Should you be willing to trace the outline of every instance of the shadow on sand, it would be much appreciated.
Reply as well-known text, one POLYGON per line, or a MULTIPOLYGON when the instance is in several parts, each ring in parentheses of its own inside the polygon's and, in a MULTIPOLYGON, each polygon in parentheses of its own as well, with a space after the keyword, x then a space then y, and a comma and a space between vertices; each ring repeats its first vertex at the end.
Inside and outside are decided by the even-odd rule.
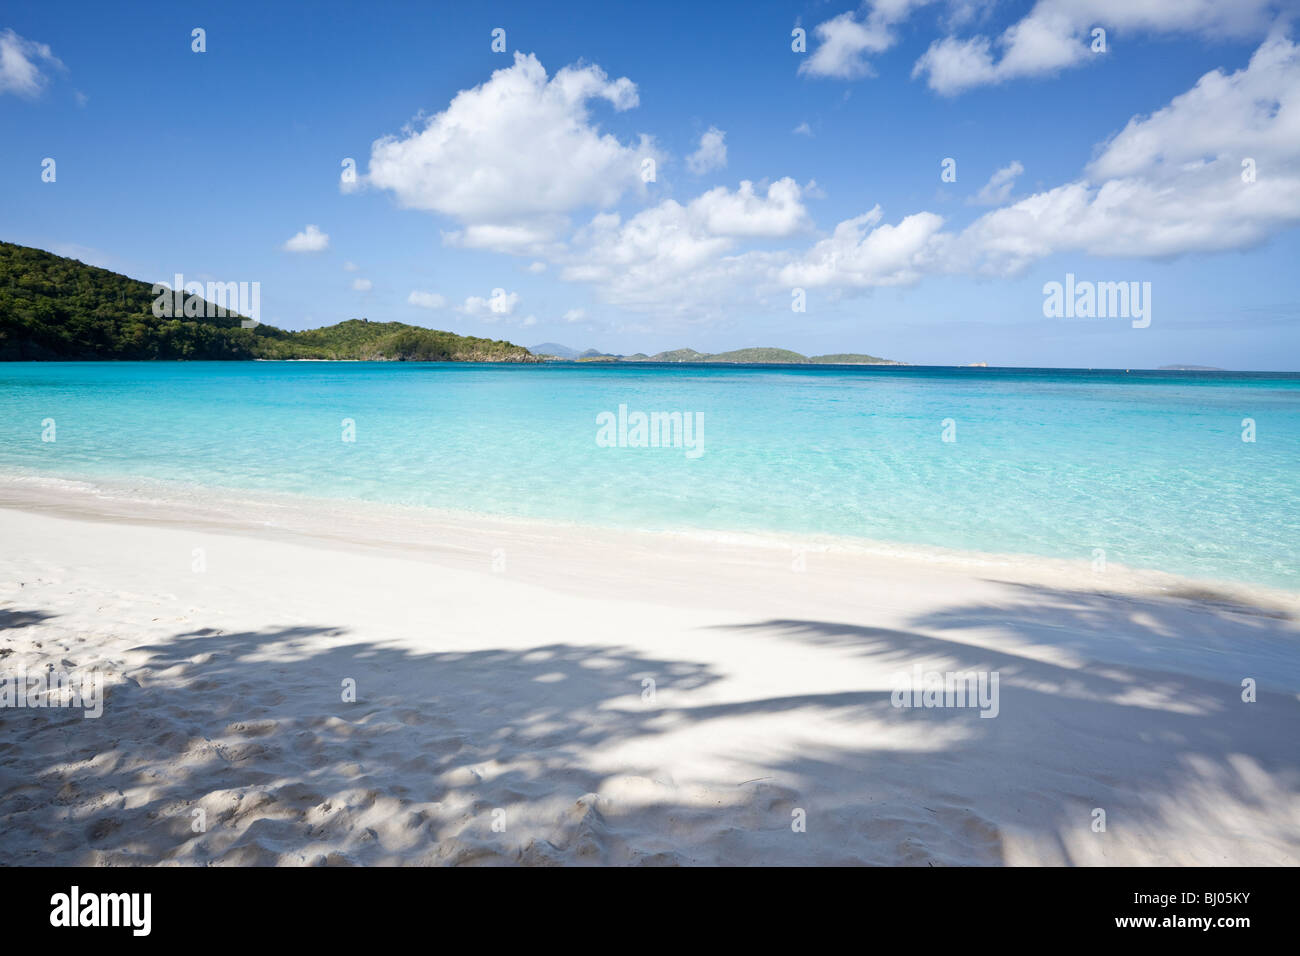
MULTIPOLYGON (((912 668, 999 673, 1001 713, 993 720, 968 709, 896 709, 886 687, 718 702, 725 675, 697 661, 651 658, 620 647, 554 644, 529 648, 427 653, 351 640, 342 629, 318 626, 235 633, 193 631, 135 650, 123 676, 111 681, 103 717, 90 721, 69 710, 0 711, 0 861, 6 864, 257 863, 1008 863, 1007 834, 1048 862, 1089 863, 1161 858, 1161 832, 1204 833, 1206 855, 1225 839, 1244 852, 1294 854, 1300 720, 1292 674, 1270 675, 1286 689, 1243 704, 1240 677, 1220 650, 1252 640, 1277 641, 1297 667, 1295 637, 1275 632, 1277 621, 1210 608, 1193 617, 1181 606, 1025 587, 1020 598, 997 606, 952 608, 894 630, 814 620, 739 621, 725 630, 787 645, 792 661, 819 654, 868 659, 894 673, 912 668), (720 780, 711 788, 676 787, 652 755, 659 737, 716 729, 719 761, 740 719, 761 737, 767 718, 793 713, 810 729, 825 721, 843 730, 831 745, 813 736, 764 762, 750 780, 720 780), (628 744, 643 765, 611 764, 602 755, 628 744), (1005 640, 983 648, 960 638, 970 630, 994 631, 1005 640), (808 834, 791 833, 794 809, 808 812, 808 834), (1092 831, 1095 807, 1107 812, 1107 833, 1092 831), (641 697, 646 678, 658 686, 658 703, 641 697), (342 700, 347 680, 356 680, 357 702, 342 700), (509 822, 504 835, 491 828, 498 809, 509 822), (1101 652, 1107 666, 1085 666, 1101 652)), ((2 628, 36 627, 51 616, 38 611, 7 611, 2 628)), ((1169 846, 1170 862, 1199 850, 1169 846)))

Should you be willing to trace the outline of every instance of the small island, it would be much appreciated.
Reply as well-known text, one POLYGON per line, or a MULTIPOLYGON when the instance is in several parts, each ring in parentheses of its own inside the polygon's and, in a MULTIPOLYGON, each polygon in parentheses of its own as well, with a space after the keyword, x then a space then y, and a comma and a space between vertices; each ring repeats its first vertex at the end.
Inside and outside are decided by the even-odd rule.
POLYGON ((867 365, 904 365, 904 363, 866 354, 848 353, 808 356, 788 349, 760 347, 739 349, 720 353, 704 353, 688 348, 660 352, 653 355, 642 353, 621 355, 588 350, 581 352, 556 343, 547 343, 533 347, 530 352, 547 361, 560 361, 616 363, 712 364, 867 365))

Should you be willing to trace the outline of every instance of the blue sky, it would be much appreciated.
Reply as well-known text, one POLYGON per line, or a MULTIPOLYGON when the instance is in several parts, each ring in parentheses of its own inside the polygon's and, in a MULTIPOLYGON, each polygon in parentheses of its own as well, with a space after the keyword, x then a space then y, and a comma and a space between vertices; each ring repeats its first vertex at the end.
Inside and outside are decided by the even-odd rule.
POLYGON ((141 278, 261 282, 262 320, 292 329, 354 317, 402 321, 532 345, 546 340, 618 352, 780 345, 810 354, 859 350, 915 363, 1127 367, 1185 364, 1300 370, 1300 63, 1291 2, 885 0, 879 3, 609 4, 450 4, 68 4, 10 5, 0 16, 0 238, 53 250, 141 278), (1085 281, 1151 283, 1151 325, 1136 329, 1126 317, 1046 318, 1043 286, 1070 273, 1085 281), (354 158, 359 181, 341 183, 341 161, 354 158), (956 182, 940 181, 943 159, 956 159, 956 182), (1106 29, 1106 52, 1093 52, 1093 27, 1106 29), (806 53, 791 50, 793 29, 806 30, 806 53), (1242 159, 1255 159, 1256 181, 1242 182, 1242 159), (205 30, 206 52, 192 52, 193 28, 205 30), (44 158, 56 160, 56 181, 41 181, 44 158), (506 53, 492 51, 493 29, 504 28, 506 53), (792 312, 793 289, 803 289, 807 310, 792 312))

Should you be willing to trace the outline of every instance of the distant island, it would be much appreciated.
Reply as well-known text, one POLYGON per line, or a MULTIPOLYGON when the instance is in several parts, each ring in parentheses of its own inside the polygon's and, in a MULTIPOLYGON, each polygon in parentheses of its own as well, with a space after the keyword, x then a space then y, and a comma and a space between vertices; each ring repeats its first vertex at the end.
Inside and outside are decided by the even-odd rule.
POLYGON ((1200 371, 1225 371, 1224 369, 1216 367, 1197 365, 1166 365, 1160 367, 1156 370, 1200 371))
POLYGON ((241 328, 242 316, 233 312, 219 315, 215 304, 200 298, 196 311, 203 317, 157 317, 152 309, 157 298, 151 284, 37 249, 0 241, 0 360, 230 360, 265 359, 538 363, 542 361, 526 349, 506 341, 466 336, 399 323, 351 319, 331 326, 295 332, 264 324, 241 328))
POLYGON ((903 365, 904 363, 866 354, 844 353, 814 356, 806 356, 790 350, 778 348, 747 348, 718 353, 703 353, 687 348, 662 352, 651 355, 640 353, 621 355, 588 350, 582 352, 556 343, 545 343, 529 349, 533 354, 549 361, 603 362, 702 363, 725 364, 819 364, 852 365, 903 365))

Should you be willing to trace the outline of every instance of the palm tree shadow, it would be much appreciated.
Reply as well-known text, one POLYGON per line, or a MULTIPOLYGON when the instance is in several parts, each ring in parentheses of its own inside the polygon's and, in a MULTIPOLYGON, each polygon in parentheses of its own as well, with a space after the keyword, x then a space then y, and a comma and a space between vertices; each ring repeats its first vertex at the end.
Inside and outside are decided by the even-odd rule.
POLYGON ((0 630, 18 629, 33 626, 58 616, 48 612, 36 610, 17 610, 5 608, 0 610, 0 630))
MULTIPOLYGON (((876 806, 879 820, 895 820, 897 833, 927 817, 916 809, 917 794, 923 794, 926 813, 949 816, 947 829, 927 850, 946 850, 950 859, 1016 863, 1001 851, 1002 835, 1013 830, 1043 858, 1066 864, 1124 862, 1141 858, 1211 862, 1226 843, 1269 862, 1300 860, 1300 837, 1292 823, 1300 792, 1299 659, 1296 636, 1272 617, 1239 613, 1239 608, 1194 606, 1020 585, 1014 599, 990 606, 957 607, 915 618, 912 631, 813 620, 769 619, 732 627, 870 660, 905 684, 913 664, 938 672, 996 672, 1001 676, 998 717, 986 720, 971 710, 894 707, 892 701, 853 715, 877 734, 871 747, 808 750, 779 769, 799 779, 826 783, 827 807, 847 817, 855 807, 876 806), (939 752, 889 745, 887 737, 909 740, 931 736, 948 741, 939 752), (1204 847, 1160 847, 1161 834, 1202 834, 1204 847), (1257 678, 1258 700, 1243 700, 1244 678, 1257 678), (1267 663, 1269 672, 1242 672, 1242 649, 1254 667, 1267 663), (1107 812, 1108 829, 1094 830, 1097 809, 1107 812), (1001 639, 979 643, 961 639, 976 632, 1001 639), (943 736, 957 724, 961 738, 943 736)), ((887 860, 919 863, 922 857, 901 843, 887 860)))
MULTIPOLYGON (((430 652, 349 637, 347 630, 316 625, 229 633, 201 629, 135 649, 126 675, 112 680, 98 720, 67 710, 0 711, 0 858, 6 864, 765 863, 1015 863, 1025 857, 1071 864, 1160 858, 1162 835, 1196 833, 1206 846, 1169 849, 1169 860, 1215 854, 1225 840, 1258 848, 1262 859, 1300 858, 1290 816, 1296 800, 1300 709, 1293 694, 1269 692, 1247 706, 1213 642, 1178 671, 1148 648, 1186 648, 1186 608, 1144 604, 1139 614, 1104 597, 1028 589, 996 606, 950 608, 897 630, 818 620, 777 619, 739 622, 724 629, 788 646, 793 657, 863 658, 893 673, 913 667, 1000 673, 999 715, 988 720, 973 709, 896 708, 887 686, 731 700, 716 692, 726 675, 707 663, 646 655, 625 647, 560 643, 430 652), (706 741, 719 760, 714 786, 679 786, 667 776, 678 732, 706 741), (753 779, 729 779, 720 764, 769 732, 786 742, 753 758, 753 779), (1113 652, 1119 618, 1131 657, 1113 652), (1092 831, 1097 807, 1109 815, 1106 833, 1092 831), (978 644, 963 637, 995 631, 1000 640, 978 644), (808 832, 790 827, 803 812, 808 832), (1104 666, 1087 654, 1106 651, 1104 666)), ((1247 636, 1282 647, 1288 636, 1224 610, 1217 625, 1226 646, 1247 636)))
MULTIPOLYGON (((36 610, 17 610, 9 608, 0 608, 0 631, 21 629, 38 625, 57 616, 48 612, 36 610)), ((0 661, 4 661, 14 653, 12 647, 0 647, 0 661)), ((8 642, 9 638, 5 636, 4 640, 8 642)))
MULTIPOLYGON (((350 641, 342 628, 303 626, 234 633, 203 630, 132 650, 140 663, 106 689, 103 716, 92 720, 71 709, 0 713, 0 752, 6 773, 0 784, 0 855, 4 863, 147 864, 163 860, 191 863, 553 862, 594 828, 605 828, 592 794, 611 778, 642 774, 653 790, 653 768, 614 773, 593 768, 589 756, 612 742, 661 734, 664 708, 642 698, 648 680, 663 692, 685 695, 719 678, 699 663, 650 658, 617 647, 556 644, 524 648, 418 653, 402 647, 350 641), (505 836, 492 828, 497 808, 511 815, 505 836)), ((627 851, 630 860, 653 855, 627 851)))

